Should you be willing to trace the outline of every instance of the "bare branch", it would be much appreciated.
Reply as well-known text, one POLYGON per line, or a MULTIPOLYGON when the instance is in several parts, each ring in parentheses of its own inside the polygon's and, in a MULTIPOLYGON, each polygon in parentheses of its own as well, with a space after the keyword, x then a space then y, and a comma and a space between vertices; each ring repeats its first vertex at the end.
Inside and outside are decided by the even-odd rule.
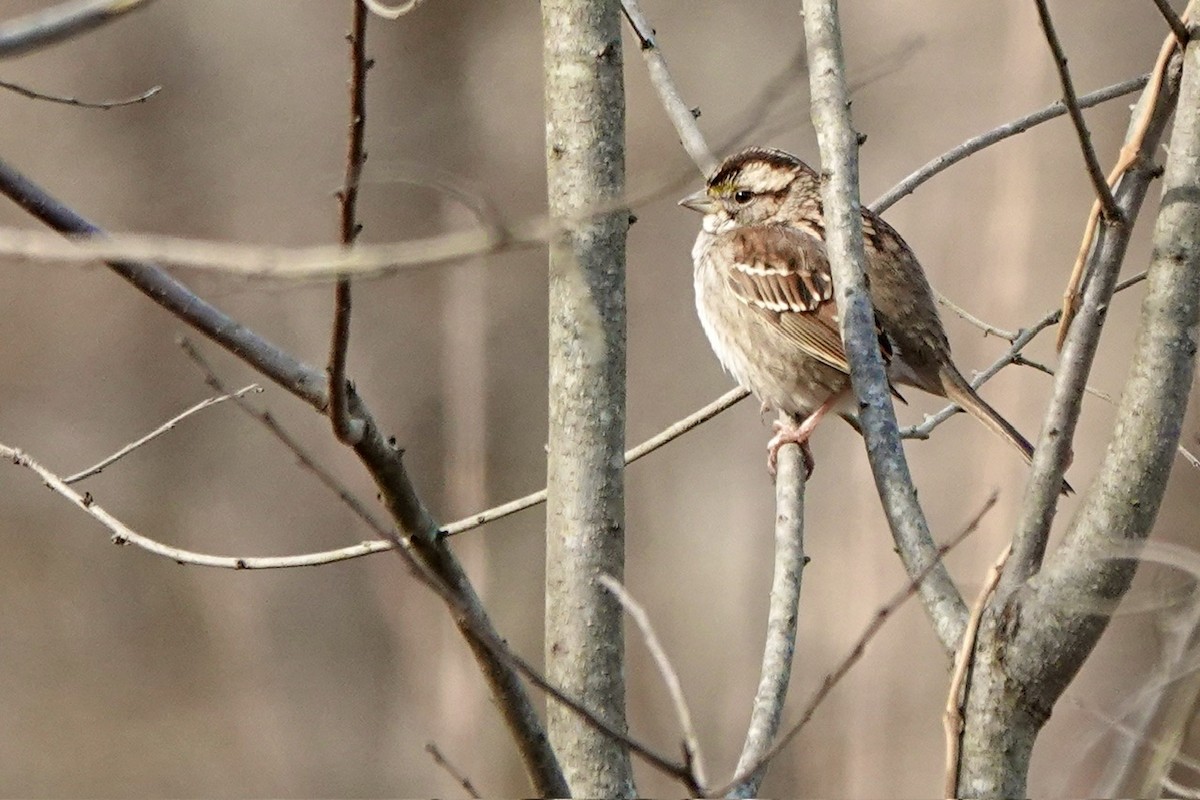
POLYGON ((769 763, 763 759, 778 734, 788 691, 794 658, 802 575, 807 559, 804 549, 804 512, 805 468, 799 446, 789 445, 779 451, 775 491, 776 495, 775 556, 765 643, 759 682, 743 747, 735 770, 735 774, 747 774, 747 778, 725 794, 732 797, 757 797, 769 763), (748 773, 750 766, 760 764, 761 768, 748 773))
MULTIPOLYGON (((877 611, 847 655, 825 678, 804 707, 797 721, 774 744, 762 757, 759 762, 739 771, 728 784, 710 792, 709 797, 725 796, 768 763, 786 748, 812 718, 816 710, 865 653, 867 647, 884 625, 907 600, 919 592, 920 584, 932 574, 934 565, 928 565, 877 611)), ((937 548, 935 564, 940 564, 946 554, 977 530, 983 518, 995 505, 998 496, 993 493, 978 512, 957 535, 945 544, 937 548)))
POLYGON ((669 72, 664 58, 655 38, 656 33, 642 12, 637 0, 622 0, 623 11, 630 26, 641 45, 642 55, 646 63, 652 85, 658 94, 662 105, 680 138, 680 142, 705 178, 717 167, 718 160, 714 157, 696 123, 698 111, 689 107, 683 100, 677 86, 669 72))
MULTIPOLYGON (((356 214, 360 180, 365 159, 364 140, 366 116, 366 76, 369 66, 366 54, 366 34, 367 6, 359 0, 352 0, 352 32, 347 36, 350 46, 351 77, 349 82, 350 114, 344 183, 338 194, 340 230, 340 243, 347 249, 354 244, 361 230, 356 214)), ((346 365, 350 334, 352 307, 351 283, 348 277, 339 276, 335 289, 335 314, 332 329, 328 368, 330 392, 329 416, 334 434, 340 443, 352 445, 362 438, 361 425, 355 426, 350 418, 346 365)))
POLYGON ((1184 46, 1188 43, 1190 36, 1187 26, 1181 18, 1174 11, 1167 0, 1152 0, 1173 32, 1177 42, 1180 46, 1184 46))
MULTIPOLYGON (((569 791, 555 755, 547 741, 544 728, 520 679, 522 673, 514 662, 505 657, 505 648, 465 571, 438 535, 438 526, 420 498, 403 463, 402 451, 383 435, 364 403, 351 391, 349 399, 350 413, 363 424, 364 435, 352 448, 376 484, 381 499, 401 532, 388 532, 411 571, 447 603, 516 742, 524 764, 538 793, 564 797, 569 791)), ((235 321, 154 264, 132 261, 111 261, 109 267, 158 304, 323 413, 327 407, 326 384, 322 374, 235 321)), ((102 230, 59 202, 7 165, 0 161, 0 190, 24 209, 61 232, 103 237, 102 230)))
POLYGON ((944 777, 943 798, 957 798, 963 718, 962 714, 963 692, 974 654, 980 622, 989 600, 995 591, 1005 564, 1011 553, 1011 544, 1005 546, 995 561, 989 568, 987 577, 973 605, 961 646, 956 654, 943 719, 946 742, 946 757, 944 777))
POLYGON ((86 101, 71 97, 53 95, 33 90, 15 83, 0 80, 0 87, 31 99, 91 109, 100 109, 104 110, 119 107, 143 103, 156 95, 162 90, 162 86, 154 86, 138 95, 123 99, 104 101, 86 101))
POLYGON ((426 742, 425 751, 431 756, 435 763, 456 781, 471 798, 482 798, 468 778, 449 761, 441 752, 434 742, 426 742))
MULTIPOLYGON (((1165 80, 1153 95, 1154 83, 1148 86, 1141 102, 1152 108, 1146 124, 1136 124, 1131 134, 1136 144, 1135 154, 1115 193, 1124 224, 1103 226, 1086 267, 1087 280, 1078 314, 1078 323, 1069 329, 1054 382, 1053 394, 1039 434, 1013 544, 1013 554, 1006 567, 996 599, 1003 601, 1039 568, 1057 507, 1063 475, 1072 458, 1073 437, 1081 409, 1083 395, 1109 305, 1133 227, 1149 185, 1156 174, 1153 164, 1154 150, 1175 104, 1176 83, 1165 80)), ((1135 111, 1135 119, 1145 115, 1135 111)))
POLYGON ((1195 368, 1195 332, 1200 321, 1200 144, 1200 46, 1193 42, 1186 49, 1177 109, 1164 176, 1163 199, 1153 235, 1154 244, 1140 326, 1111 441, 1094 484, 1089 489, 1058 550, 1020 596, 1020 621, 1016 629, 1014 678, 1042 693, 1059 692, 1091 649, 1108 619, 1091 611, 1096 602, 1114 603, 1127 590, 1137 562, 1105 556, 1117 543, 1136 555, 1155 521, 1179 439, 1195 368), (1057 674, 1042 674, 1048 665, 1062 665, 1057 674))
MULTIPOLYGON (((1139 159, 1139 154, 1143 149, 1143 141, 1154 121, 1158 102, 1171 58, 1177 48, 1173 34, 1164 40, 1148 83, 1135 110, 1130 127, 1116 163, 1106 179, 1110 187, 1115 187, 1128 168, 1139 159)), ((1058 330, 1057 347, 1061 350, 1080 301, 1079 294, 1085 275, 1085 263, 1092 252, 1101 213, 1100 201, 1096 199, 1092 205, 1080 246, 1063 296, 1062 317, 1058 330)), ((1187 18, 1188 10, 1183 17, 1187 18)))
MULTIPOLYGON (((267 377, 319 410, 324 411, 327 405, 324 376, 312 367, 300 362, 277 346, 263 339, 216 307, 200 298, 185 285, 154 264, 135 261, 118 260, 107 263, 111 269, 156 303, 251 365, 267 377)), ((61 233, 102 238, 106 235, 100 228, 63 204, 5 162, 0 161, 0 191, 27 212, 61 233)))
MULTIPOLYGON (((660 755, 607 722, 603 718, 547 680, 527 661, 510 649, 507 644, 491 627, 486 617, 474 613, 454 588, 446 585, 441 577, 418 559, 414 541, 381 527, 377 532, 388 537, 414 576, 443 599, 455 613, 455 621, 467 635, 468 643, 485 648, 490 654, 537 686, 592 727, 626 746, 658 770, 687 784, 691 779, 688 767, 660 755)), ((0 457, 37 474, 50 488, 98 521, 111 532, 114 545, 132 544, 144 550, 179 562, 207 566, 226 566, 212 562, 213 558, 164 545, 135 531, 100 507, 89 493, 81 495, 68 486, 54 473, 20 450, 0 443, 0 457)), ((234 568, 251 568, 245 564, 234 568)))
POLYGON ((64 483, 70 485, 100 473, 107 467, 142 446, 169 431, 185 419, 205 409, 230 399, 239 398, 250 392, 261 392, 262 388, 257 384, 252 384, 232 393, 223 393, 218 396, 208 398, 196 404, 172 418, 142 437, 126 445, 94 465, 63 479, 64 483))
POLYGON ((1042 28, 1054 58, 1064 95, 1063 99, 1077 134, 1088 174, 1101 204, 1103 219, 1110 224, 1120 224, 1124 222, 1120 209, 1115 202, 1109 185, 1101 168, 1080 108, 1067 64, 1067 59, 1057 35, 1045 0, 1035 0, 1042 28))
POLYGON ((938 303, 950 310, 965 321, 983 331, 985 336, 990 335, 1004 339, 1011 344, 1018 337, 1018 333, 997 327, 977 317, 955 303, 939 291, 934 292, 938 303))
MULTIPOLYGON (((1061 310, 1055 310, 1048 313, 1029 327, 1021 330, 1007 351, 971 381, 971 385, 977 389, 993 377, 1002 369, 1023 359, 1022 351, 1039 333, 1058 322, 1061 316, 1061 310)), ((903 438, 926 439, 935 428, 961 410, 957 405, 952 404, 929 416, 920 424, 902 429, 901 434, 903 438)), ((1118 284, 1113 293, 1119 293, 1143 281, 1147 275, 1143 271, 1118 284)))
MULTIPOLYGON (((1136 555, 1155 522, 1173 460, 1195 371, 1196 330, 1200 322, 1200 106, 1200 47, 1189 43, 1182 61, 1182 80, 1164 175, 1163 198, 1153 237, 1154 247, 1136 342, 1110 442, 1096 478, 1084 494, 1058 548, 1041 569, 1024 582, 1019 579, 1034 559, 1014 568, 1019 557, 1045 543, 1015 539, 1012 558, 982 622, 965 715, 978 721, 964 731, 962 766, 958 790, 960 796, 1023 796, 1034 742, 1050 711, 1089 655, 1111 619, 1109 610, 1127 593, 1137 567, 1136 555), (1125 557, 1111 558, 1114 546, 1127 550, 1125 557)), ((1078 323, 1070 328, 1055 391, 1085 335, 1096 333, 1096 320, 1086 321, 1090 301, 1107 302, 1093 296, 1093 286, 1108 281, 1109 262, 1091 270, 1078 323)), ((1124 203, 1128 184, 1149 180, 1149 153, 1145 153, 1117 188, 1117 200, 1124 203)), ((1104 260, 1122 245, 1106 227, 1096 247, 1104 260)), ((1155 119, 1174 93, 1172 76, 1155 108, 1155 119)), ((1160 134, 1151 127, 1145 139, 1149 144, 1160 134)))
POLYGON ((609 575, 601 575, 596 580, 615 596, 625 611, 637 624, 647 648, 654 660, 670 696, 682 731, 685 762, 690 767, 691 779, 688 789, 695 797, 703 794, 706 781, 700 745, 678 676, 655 632, 646 610, 632 597, 621 583, 609 575))
POLYGON ((153 0, 71 0, 0 24, 0 59, 10 58, 72 38, 92 30, 130 12, 145 8, 153 0))
MULTIPOLYGON (((1067 108, 1060 100, 1043 109, 1007 123, 966 141, 929 162, 903 180, 871 204, 871 209, 880 214, 928 180, 946 169, 976 153, 1010 137, 1024 132, 1038 125, 1066 114, 1067 108)), ((1078 99, 1079 108, 1088 108, 1131 93, 1143 88, 1149 79, 1149 75, 1143 75, 1093 92, 1078 99)))
POLYGON ((944 649, 952 655, 961 639, 969 611, 945 567, 936 562, 936 549, 905 460, 875 327, 875 316, 863 272, 865 261, 858 187, 857 137, 851 125, 838 18, 835 0, 804 0, 804 25, 808 47, 813 116, 821 152, 826 243, 833 276, 842 339, 845 345, 870 465, 895 542, 910 576, 932 569, 931 580, 921 582, 920 595, 944 649))

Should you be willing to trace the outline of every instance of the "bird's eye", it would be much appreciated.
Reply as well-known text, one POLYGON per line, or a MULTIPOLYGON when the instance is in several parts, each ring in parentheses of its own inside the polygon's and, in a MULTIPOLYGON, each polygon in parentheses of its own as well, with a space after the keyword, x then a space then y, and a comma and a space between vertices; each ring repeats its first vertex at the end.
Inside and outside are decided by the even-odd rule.
POLYGON ((753 197, 753 192, 746 189, 740 189, 735 192, 733 196, 734 199, 737 203, 742 204, 748 203, 753 197))

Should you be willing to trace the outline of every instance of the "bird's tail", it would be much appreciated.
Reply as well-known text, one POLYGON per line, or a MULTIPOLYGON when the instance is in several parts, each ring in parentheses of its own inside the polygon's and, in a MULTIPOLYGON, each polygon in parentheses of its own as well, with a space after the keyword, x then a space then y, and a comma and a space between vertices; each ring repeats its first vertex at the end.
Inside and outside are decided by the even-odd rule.
MULTIPOLYGON (((1010 423, 982 398, 978 394, 958 371, 952 368, 943 368, 940 372, 943 389, 947 398, 964 409, 992 431, 1012 445, 1015 449, 1019 451, 1027 463, 1031 463, 1034 449, 1028 440, 1010 423)), ((1063 494, 1073 494, 1073 488, 1064 479, 1062 490, 1063 494)))

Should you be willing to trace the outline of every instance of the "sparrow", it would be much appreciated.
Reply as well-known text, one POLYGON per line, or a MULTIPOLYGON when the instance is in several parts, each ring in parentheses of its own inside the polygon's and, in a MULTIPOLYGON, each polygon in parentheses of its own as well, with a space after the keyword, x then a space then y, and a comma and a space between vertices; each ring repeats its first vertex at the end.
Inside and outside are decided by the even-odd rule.
MULTIPOLYGON (((789 442, 801 446, 808 474, 815 465, 807 442, 821 419, 833 411, 858 428, 856 406, 834 298, 818 174, 799 158, 782 150, 752 147, 726 158, 707 181, 705 188, 679 201, 680 205, 705 215, 693 249, 695 298, 698 314, 710 344, 725 369, 768 408, 784 414, 791 423, 775 422, 775 434, 768 444, 768 469, 774 476, 778 449, 789 442)), ((862 211, 867 283, 876 315, 876 330, 893 395, 903 402, 897 386, 911 386, 954 402, 1018 450, 1029 463, 1034 449, 1027 439, 972 388, 954 363, 932 290, 912 249, 890 225, 866 207, 862 211)))

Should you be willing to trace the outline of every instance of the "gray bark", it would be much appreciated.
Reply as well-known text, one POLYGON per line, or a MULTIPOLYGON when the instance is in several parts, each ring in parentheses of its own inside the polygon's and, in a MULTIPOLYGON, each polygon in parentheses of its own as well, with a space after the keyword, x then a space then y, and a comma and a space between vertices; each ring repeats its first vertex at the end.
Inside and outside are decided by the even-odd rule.
MULTIPOLYGON (((968 693, 958 796, 1025 796, 1029 759, 1035 738, 1064 689, 1078 671, 1108 624, 1112 610, 1128 589, 1136 568, 1135 554, 1153 526, 1166 485, 1193 379, 1200 304, 1200 47, 1192 43, 1184 56, 1176 123, 1170 140, 1161 207, 1154 233, 1154 247, 1132 364, 1118 410, 1115 429, 1097 480, 1089 487, 1060 547, 1036 576, 986 613, 976 649, 973 676, 968 693)), ((1147 154, 1127 181, 1145 180, 1151 167, 1147 154)))
POLYGON ((826 237, 842 334, 860 412, 860 421, 870 464, 897 549, 911 578, 926 575, 919 585, 919 595, 947 654, 955 651, 966 627, 967 609, 934 544, 906 462, 877 337, 874 312, 864 276, 865 261, 858 181, 858 143, 850 118, 850 97, 846 81, 836 0, 805 0, 803 6, 812 99, 812 115, 821 153, 826 237))
MULTIPOLYGON (((545 654, 547 678, 621 729, 626 729, 624 655, 621 607, 595 579, 603 573, 622 580, 624 561, 623 455, 625 428, 625 241, 629 213, 615 209, 624 194, 624 103, 621 38, 621 7, 618 0, 543 0, 543 9, 549 210, 560 230, 551 240, 549 270, 549 348, 550 370, 545 654)), ((575 796, 621 797, 635 794, 628 750, 551 700, 548 710, 548 733, 575 796)))

